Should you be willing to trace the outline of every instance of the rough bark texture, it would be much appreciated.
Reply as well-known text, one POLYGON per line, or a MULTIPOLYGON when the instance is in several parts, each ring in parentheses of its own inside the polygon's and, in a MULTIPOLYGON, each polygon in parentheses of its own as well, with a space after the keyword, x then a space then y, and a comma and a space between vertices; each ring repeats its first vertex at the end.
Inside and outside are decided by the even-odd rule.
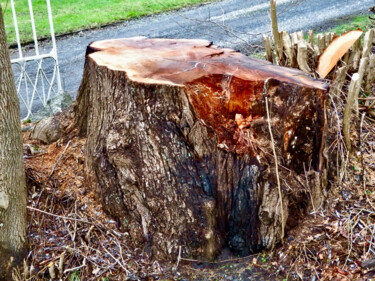
POLYGON ((8 275, 10 267, 23 259, 25 251, 26 235, 26 189, 23 159, 19 105, 6 42, 1 6, 0 9, 0 147, 1 145, 0 154, 0 280, 11 280, 8 275))
POLYGON ((118 219, 120 227, 129 232, 134 239, 147 246, 144 248, 159 258, 174 259, 181 248, 183 256, 214 257, 225 246, 229 246, 236 254, 245 255, 263 248, 270 248, 280 241, 281 226, 293 227, 306 211, 320 206, 324 198, 320 177, 324 177, 326 161, 323 155, 325 134, 325 85, 308 77, 300 71, 276 66, 264 61, 249 58, 231 50, 218 48, 203 40, 148 39, 139 37, 126 39, 94 42, 88 48, 83 79, 77 100, 77 124, 82 134, 87 134, 87 167, 88 179, 103 200, 106 210, 118 219), (284 219, 282 223, 272 152, 264 101, 266 95, 270 104, 271 122, 280 169, 282 184, 284 219))

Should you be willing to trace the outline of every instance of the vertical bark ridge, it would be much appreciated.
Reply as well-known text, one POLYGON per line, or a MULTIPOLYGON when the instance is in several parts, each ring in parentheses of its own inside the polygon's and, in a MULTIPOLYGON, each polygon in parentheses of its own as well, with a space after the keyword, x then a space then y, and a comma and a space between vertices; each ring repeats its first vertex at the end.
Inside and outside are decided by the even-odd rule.
POLYGON ((1 7, 0 8, 0 146, 0 208, 0 280, 5 275, 10 258, 13 257, 14 263, 19 262, 23 257, 25 252, 26 238, 26 188, 24 171, 19 104, 9 57, 8 48, 6 43, 4 26, 1 7))

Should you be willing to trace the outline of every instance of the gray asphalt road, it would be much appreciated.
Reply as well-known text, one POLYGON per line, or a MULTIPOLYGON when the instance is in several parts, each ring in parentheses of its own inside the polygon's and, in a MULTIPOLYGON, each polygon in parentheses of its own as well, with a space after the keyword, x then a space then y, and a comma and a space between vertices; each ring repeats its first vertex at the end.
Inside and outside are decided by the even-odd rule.
MULTIPOLYGON (((245 52, 255 42, 259 42, 261 33, 266 33, 270 31, 270 21, 268 12, 269 6, 269 0, 224 0, 201 6, 170 13, 130 21, 94 30, 80 32, 74 35, 59 38, 57 42, 59 58, 64 89, 75 96, 81 80, 83 70, 85 49, 88 44, 93 41, 105 39, 137 36, 179 38, 199 38, 211 40, 217 45, 233 48, 245 52)), ((331 25, 339 18, 367 11, 370 6, 375 5, 375 0, 278 0, 278 17, 280 30, 294 31, 299 30, 306 30, 313 28, 317 30, 331 25)))

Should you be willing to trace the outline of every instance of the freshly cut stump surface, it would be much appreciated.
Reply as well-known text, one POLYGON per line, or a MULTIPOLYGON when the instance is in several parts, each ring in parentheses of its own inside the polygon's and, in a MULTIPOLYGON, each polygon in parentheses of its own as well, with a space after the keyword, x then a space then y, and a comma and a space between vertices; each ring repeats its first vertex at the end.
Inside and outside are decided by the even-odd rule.
POLYGON ((138 37, 94 42, 88 46, 83 79, 80 88, 76 107, 77 125, 81 133, 87 136, 86 158, 87 178, 103 202, 105 210, 118 220, 119 227, 130 234, 148 252, 159 258, 175 260, 180 250, 182 256, 188 257, 213 258, 225 247, 229 246, 235 254, 244 255, 272 246, 281 241, 282 226, 287 230, 297 224, 311 210, 320 206, 324 199, 324 183, 327 161, 324 156, 326 128, 325 108, 326 86, 297 70, 276 66, 264 61, 251 58, 229 49, 221 49, 204 40, 151 39, 138 37), (279 167, 276 171, 268 122, 271 126, 279 167), (281 177, 282 201, 279 197, 276 173, 281 177), (267 119, 265 97, 268 102, 271 119, 267 119), (282 222, 281 205, 284 213, 282 222))

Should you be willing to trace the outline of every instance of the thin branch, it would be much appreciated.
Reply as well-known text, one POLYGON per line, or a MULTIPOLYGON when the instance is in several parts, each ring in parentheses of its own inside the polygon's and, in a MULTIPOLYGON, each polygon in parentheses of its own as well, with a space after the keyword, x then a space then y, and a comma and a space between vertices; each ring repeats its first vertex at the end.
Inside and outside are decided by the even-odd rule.
POLYGON ((59 157, 50 173, 49 178, 53 175, 54 172, 57 167, 57 166, 60 161, 62 157, 65 153, 67 149, 71 142, 71 140, 69 140, 65 147, 63 152, 62 153, 59 157))
POLYGON ((95 225, 94 223, 80 219, 72 218, 67 217, 58 215, 41 210, 30 206, 27 206, 28 209, 42 213, 48 215, 59 218, 66 220, 70 220, 80 222, 89 224, 94 225, 95 225))
POLYGON ((224 260, 212 262, 208 261, 193 259, 186 258, 182 258, 179 260, 186 261, 200 263, 217 264, 222 264, 222 263, 238 261, 248 259, 248 258, 258 256, 258 254, 253 254, 248 256, 237 258, 224 260))
POLYGON ((72 268, 64 270, 64 274, 66 274, 68 272, 75 271, 79 269, 81 269, 81 268, 86 266, 86 258, 84 258, 83 263, 81 266, 79 266, 72 268))

